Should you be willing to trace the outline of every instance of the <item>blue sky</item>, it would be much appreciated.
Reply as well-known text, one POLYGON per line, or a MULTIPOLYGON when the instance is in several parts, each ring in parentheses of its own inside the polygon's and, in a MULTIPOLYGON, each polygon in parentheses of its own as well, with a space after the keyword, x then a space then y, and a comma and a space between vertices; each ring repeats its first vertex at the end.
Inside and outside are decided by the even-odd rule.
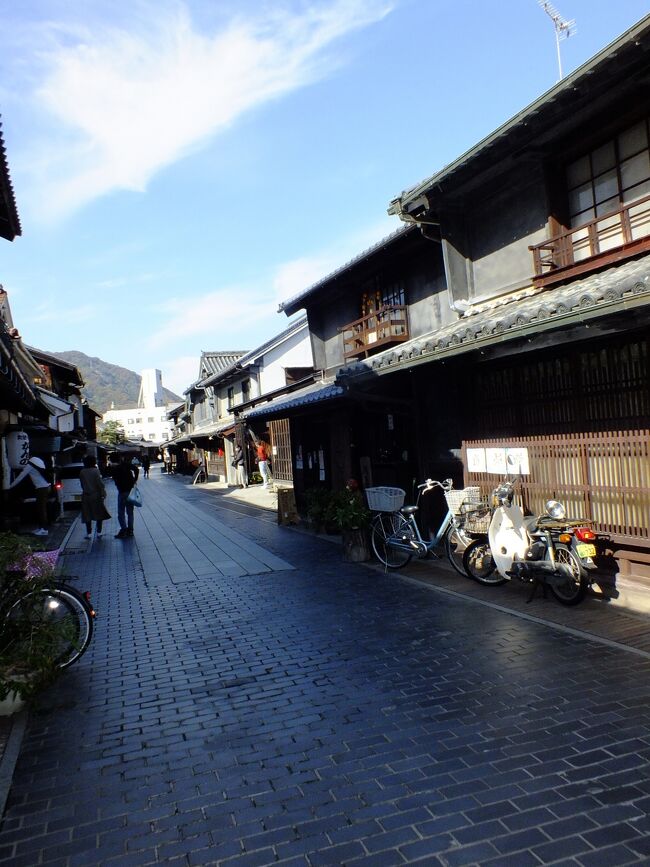
MULTIPOLYGON (((0 245, 0 281, 8 292, 15 323, 27 343, 49 351, 76 349, 130 369, 161 368, 164 384, 180 393, 196 378, 201 350, 251 350, 287 326, 277 306, 402 225, 385 213, 391 199, 454 159, 554 84, 558 75, 553 25, 535 0, 160 0, 30 0, 14 3, 0 5, 0 114, 23 236, 0 245)), ((563 73, 568 74, 650 11, 650 0, 556 0, 563 17, 577 20, 577 34, 562 42, 563 73)))

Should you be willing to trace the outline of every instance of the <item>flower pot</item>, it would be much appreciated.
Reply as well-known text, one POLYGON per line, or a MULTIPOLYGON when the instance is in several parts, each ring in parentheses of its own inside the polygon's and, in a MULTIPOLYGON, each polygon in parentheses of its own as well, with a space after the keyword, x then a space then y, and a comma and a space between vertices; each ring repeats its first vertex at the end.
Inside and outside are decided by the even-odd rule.
POLYGON ((348 562, 365 562, 370 559, 370 554, 368 544, 366 531, 363 529, 342 530, 343 559, 348 562))

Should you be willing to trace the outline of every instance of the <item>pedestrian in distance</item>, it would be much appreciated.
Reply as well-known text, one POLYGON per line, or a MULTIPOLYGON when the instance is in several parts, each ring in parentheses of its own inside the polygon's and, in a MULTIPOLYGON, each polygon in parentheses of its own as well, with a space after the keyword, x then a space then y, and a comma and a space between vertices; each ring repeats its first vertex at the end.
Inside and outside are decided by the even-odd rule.
POLYGON ((79 477, 82 489, 81 510, 81 516, 86 528, 86 538, 90 539, 92 535, 92 522, 96 522, 96 534, 99 539, 102 535, 103 521, 110 519, 111 515, 107 510, 104 503, 106 496, 106 490, 94 457, 88 454, 83 460, 84 468, 80 472, 79 477))
POLYGON ((46 536, 50 534, 47 528, 48 523, 47 506, 48 498, 51 486, 49 480, 45 477, 44 473, 46 466, 43 460, 37 457, 32 457, 27 463, 14 480, 8 487, 12 488, 19 484, 23 479, 28 478, 32 484, 35 490, 37 517, 40 526, 33 531, 33 535, 42 536, 46 536))
POLYGON ((134 536, 134 505, 128 501, 129 494, 137 482, 137 468, 133 467, 127 456, 122 455, 118 464, 112 469, 112 476, 118 492, 117 509, 117 516, 120 528, 115 538, 123 539, 134 536))
POLYGON ((149 478, 150 463, 150 459, 148 455, 144 455, 141 460, 141 463, 143 471, 143 478, 149 478))
POLYGON ((242 447, 238 444, 235 449, 232 465, 236 470, 236 476, 237 482, 241 488, 248 488, 248 478, 245 463, 244 453, 242 447))
POLYGON ((269 454, 267 443, 261 439, 257 442, 256 451, 259 470, 262 477, 263 483, 262 487, 268 489, 270 485, 269 454))

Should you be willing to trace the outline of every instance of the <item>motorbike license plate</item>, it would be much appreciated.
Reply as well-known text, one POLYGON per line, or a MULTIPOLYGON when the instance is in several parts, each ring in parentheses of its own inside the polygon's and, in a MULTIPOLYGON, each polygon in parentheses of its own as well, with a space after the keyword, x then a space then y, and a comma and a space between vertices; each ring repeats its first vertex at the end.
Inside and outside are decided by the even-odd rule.
POLYGON ((584 558, 592 557, 596 556, 596 548, 594 545, 583 543, 578 543, 576 546, 576 552, 579 557, 584 558))

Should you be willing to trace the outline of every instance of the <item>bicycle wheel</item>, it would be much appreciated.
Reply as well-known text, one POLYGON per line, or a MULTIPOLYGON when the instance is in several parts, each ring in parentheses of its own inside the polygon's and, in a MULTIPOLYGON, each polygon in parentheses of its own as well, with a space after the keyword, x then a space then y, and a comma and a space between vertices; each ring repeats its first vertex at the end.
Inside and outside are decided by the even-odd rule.
POLYGON ((59 668, 66 668, 80 658, 90 644, 93 631, 92 617, 88 603, 78 592, 64 586, 54 586, 34 591, 14 604, 9 612, 9 618, 29 619, 32 630, 38 630, 39 626, 55 622, 60 626, 49 653, 59 668))
POLYGON ((469 577, 484 585, 491 586, 497 586, 505 583, 506 579, 497 571, 490 549, 489 544, 486 539, 475 539, 466 549, 463 556, 463 565, 469 577))
MULTIPOLYGON (((559 583, 548 581, 552 593, 558 601, 565 605, 570 606, 576 605, 584 599, 589 588, 589 578, 576 555, 566 545, 558 544, 555 548, 555 559, 558 564, 568 565, 571 570, 571 576, 567 576, 566 581, 559 583)), ((550 559, 550 555, 547 551, 546 560, 550 559)))
POLYGON ((413 529, 408 521, 399 513, 381 513, 373 519, 371 533, 371 541, 374 552, 378 560, 388 569, 398 569, 404 566, 411 560, 412 554, 407 551, 393 547, 390 543, 391 539, 407 540, 415 538, 413 529))
POLYGON ((447 558, 456 572, 465 577, 470 577, 463 565, 463 556, 466 549, 473 541, 473 537, 470 536, 461 529, 451 524, 450 525, 444 536, 444 547, 447 558))

